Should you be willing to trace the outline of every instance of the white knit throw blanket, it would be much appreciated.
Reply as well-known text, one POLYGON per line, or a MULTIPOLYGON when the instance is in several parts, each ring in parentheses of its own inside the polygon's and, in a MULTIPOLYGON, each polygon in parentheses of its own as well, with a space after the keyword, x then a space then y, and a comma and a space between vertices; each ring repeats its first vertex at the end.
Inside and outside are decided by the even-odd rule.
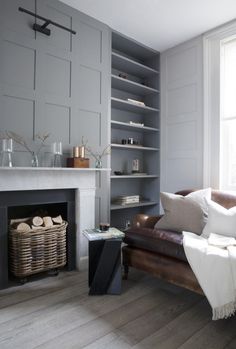
POLYGON ((236 246, 233 246, 235 239, 222 237, 215 234, 210 235, 209 239, 204 238, 195 234, 188 232, 183 232, 183 243, 186 256, 191 267, 212 308, 213 314, 212 320, 224 319, 229 317, 235 313, 236 309, 236 246))

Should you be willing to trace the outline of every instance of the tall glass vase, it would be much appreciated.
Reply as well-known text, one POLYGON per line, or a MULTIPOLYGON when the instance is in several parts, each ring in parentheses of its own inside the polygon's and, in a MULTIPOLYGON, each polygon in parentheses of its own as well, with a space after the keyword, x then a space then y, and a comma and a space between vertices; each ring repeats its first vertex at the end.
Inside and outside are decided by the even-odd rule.
POLYGON ((39 163, 38 156, 35 152, 32 152, 31 155, 32 155, 31 162, 31 166, 35 168, 38 167, 39 167, 39 163))
POLYGON ((58 168, 62 167, 62 153, 63 155, 62 146, 62 142, 55 142, 52 144, 53 158, 53 167, 58 167, 58 168))
POLYGON ((2 140, 2 144, 1 159, 1 167, 12 167, 12 160, 13 144, 13 140, 11 139, 4 139, 2 140))

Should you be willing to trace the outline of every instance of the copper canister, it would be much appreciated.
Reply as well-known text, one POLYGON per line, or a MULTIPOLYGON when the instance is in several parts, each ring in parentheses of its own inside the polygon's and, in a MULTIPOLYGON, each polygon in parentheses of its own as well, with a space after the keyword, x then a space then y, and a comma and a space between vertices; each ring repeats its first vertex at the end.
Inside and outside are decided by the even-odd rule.
POLYGON ((79 149, 79 157, 81 158, 85 158, 85 147, 84 146, 80 146, 79 149))
POLYGON ((79 156, 79 146, 75 146, 74 148, 73 146, 73 156, 74 158, 78 158, 79 156))
POLYGON ((76 158, 85 158, 85 147, 83 146, 76 146, 74 147, 73 148, 73 157, 76 158))

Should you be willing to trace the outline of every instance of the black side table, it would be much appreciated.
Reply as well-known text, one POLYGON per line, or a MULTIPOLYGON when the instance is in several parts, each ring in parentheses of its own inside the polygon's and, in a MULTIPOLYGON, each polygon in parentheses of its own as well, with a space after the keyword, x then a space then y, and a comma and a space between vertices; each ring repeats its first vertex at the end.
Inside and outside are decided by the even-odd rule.
POLYGON ((121 248, 122 238, 110 238, 112 239, 97 240, 89 241, 89 286, 90 288, 89 295, 95 295, 112 294, 117 295, 121 293, 121 248))

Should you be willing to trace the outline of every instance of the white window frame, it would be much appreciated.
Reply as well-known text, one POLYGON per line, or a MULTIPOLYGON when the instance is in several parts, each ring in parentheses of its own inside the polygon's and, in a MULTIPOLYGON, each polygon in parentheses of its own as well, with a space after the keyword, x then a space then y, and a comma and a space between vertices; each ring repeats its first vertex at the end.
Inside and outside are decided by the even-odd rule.
POLYGON ((221 42, 226 39, 235 35, 236 35, 236 22, 235 20, 225 25, 207 33, 203 37, 203 66, 204 84, 203 88, 204 100, 204 119, 203 123, 204 127, 203 136, 203 183, 204 187, 210 187, 218 189, 220 185, 220 124, 221 108, 220 104, 221 96, 221 84, 220 86, 221 68, 220 60, 221 54, 221 42))
POLYGON ((221 40, 221 56, 222 60, 221 65, 221 75, 222 79, 221 88, 221 99, 222 103, 221 108, 221 117, 220 124, 221 134, 220 167, 221 165, 220 172, 220 188, 227 190, 234 191, 236 191, 236 184, 234 183, 230 183, 231 174, 227 172, 229 163, 229 158, 231 158, 228 153, 228 146, 230 146, 225 143, 229 140, 224 138, 224 142, 222 142, 223 138, 223 132, 222 128, 225 127, 222 125, 224 125, 231 121, 236 121, 236 114, 228 116, 224 115, 225 110, 224 109, 224 98, 223 96, 225 91, 223 90, 225 89, 224 82, 224 71, 225 65, 223 64, 225 59, 225 45, 229 44, 233 42, 234 42, 234 46, 236 46, 236 35, 234 35, 224 40, 221 40))

